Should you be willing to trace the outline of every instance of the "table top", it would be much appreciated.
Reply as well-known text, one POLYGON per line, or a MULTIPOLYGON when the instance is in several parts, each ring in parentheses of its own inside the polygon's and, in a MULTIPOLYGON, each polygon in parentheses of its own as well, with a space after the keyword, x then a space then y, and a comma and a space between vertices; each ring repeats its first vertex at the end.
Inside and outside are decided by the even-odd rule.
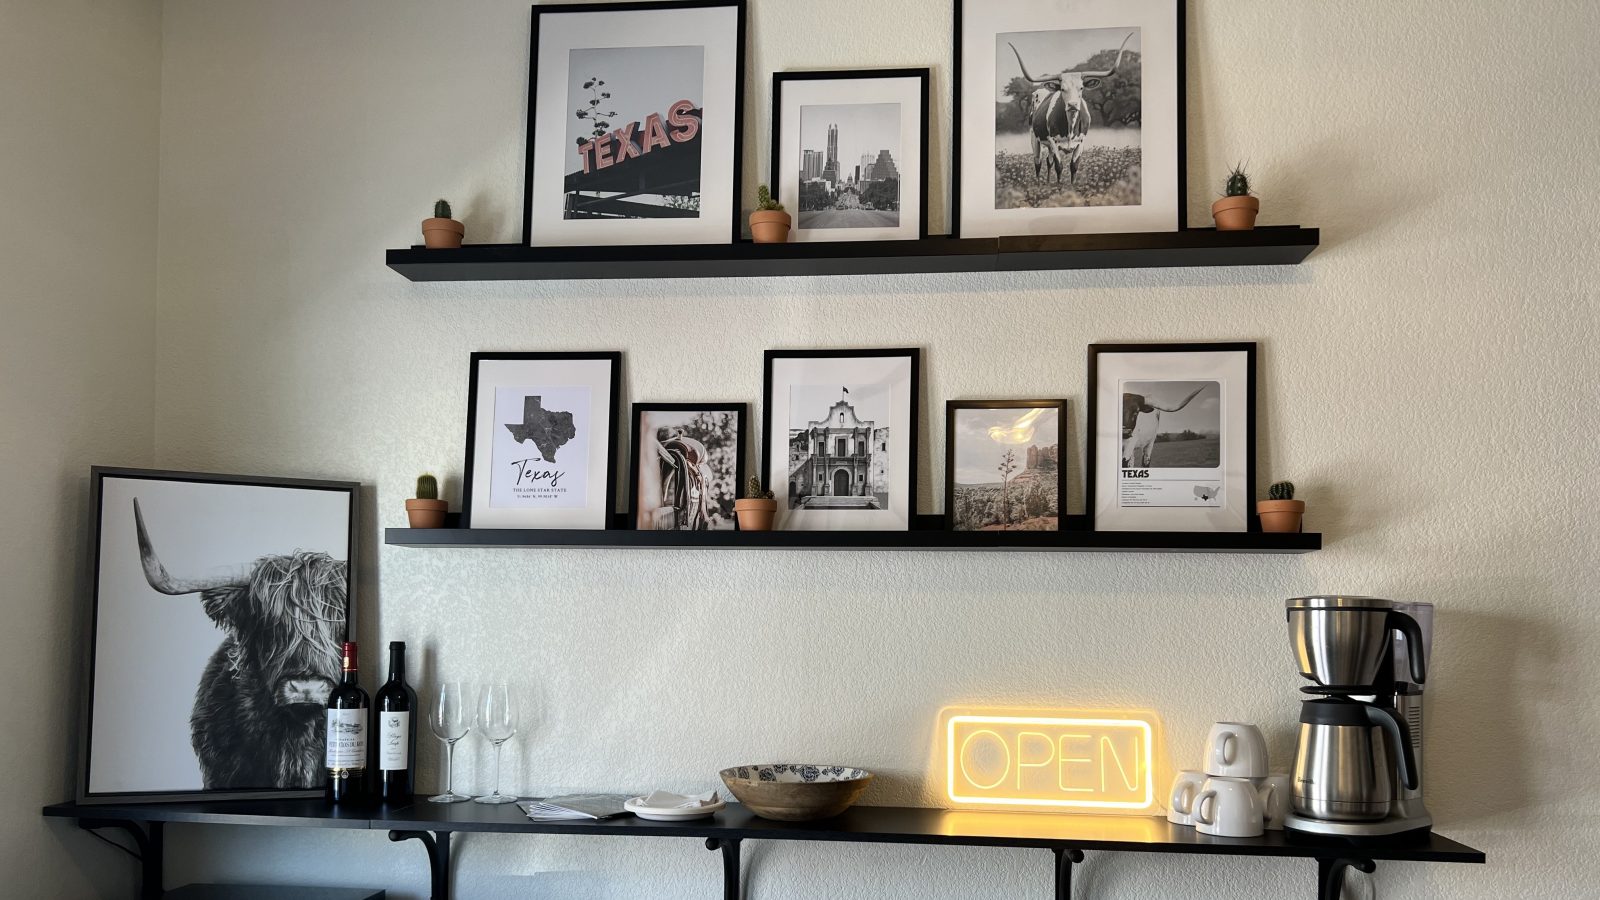
POLYGON ((85 819, 358 828, 420 831, 481 832, 891 843, 1126 851, 1308 858, 1355 854, 1368 859, 1464 863, 1485 863, 1485 853, 1434 833, 1358 845, 1336 838, 1312 838, 1275 830, 1253 838, 1213 837, 1156 817, 950 810, 931 808, 857 806, 832 819, 803 823, 768 821, 735 802, 708 818, 677 822, 654 822, 627 816, 605 820, 531 821, 516 804, 436 804, 421 800, 402 806, 333 807, 321 799, 211 801, 172 803, 57 804, 43 809, 45 816, 85 819))

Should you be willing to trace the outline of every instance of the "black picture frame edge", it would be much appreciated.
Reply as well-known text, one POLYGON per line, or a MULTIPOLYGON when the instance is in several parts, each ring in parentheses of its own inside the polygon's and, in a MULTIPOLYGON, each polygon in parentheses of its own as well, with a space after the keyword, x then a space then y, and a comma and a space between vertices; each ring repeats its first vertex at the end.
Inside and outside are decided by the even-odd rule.
MULTIPOLYGON (((1187 45, 1186 0, 1170 0, 1175 8, 1175 58, 1177 119, 1176 128, 1177 182, 1177 232, 1189 230, 1187 196, 1188 172, 1187 145, 1187 45)), ((962 143, 961 138, 962 94, 962 40, 963 10, 966 0, 953 0, 952 61, 951 206, 949 237, 961 238, 960 224, 962 143)))
POLYGON ((348 497, 346 640, 358 630, 358 563, 359 515, 361 482, 276 476, 234 475, 225 473, 104 466, 90 466, 90 514, 92 518, 86 556, 86 590, 89 612, 80 635, 82 656, 78 667, 82 681, 78 707, 77 756, 74 775, 74 802, 80 805, 106 805, 128 802, 184 802, 200 800, 305 799, 323 796, 322 788, 299 790, 258 789, 207 791, 90 792, 89 785, 92 756, 92 734, 95 664, 99 610, 99 574, 103 518, 103 483, 106 478, 271 487, 346 492, 348 497))
POLYGON ((630 451, 627 476, 629 485, 627 506, 624 515, 627 530, 640 530, 637 525, 638 499, 638 473, 640 461, 639 415, 645 411, 719 411, 735 413, 738 436, 736 442, 736 466, 734 483, 736 498, 747 474, 749 402, 633 402, 630 409, 629 430, 630 451))
POLYGON ((1085 529, 1095 532, 1096 432, 1098 377, 1097 361, 1100 354, 1162 352, 1246 352, 1246 504, 1246 533, 1259 531, 1259 523, 1250 505, 1256 491, 1258 346, 1258 341, 1212 342, 1094 343, 1088 344, 1085 410, 1086 447, 1084 464, 1085 474, 1085 529))
POLYGON ((469 373, 467 397, 466 454, 463 468, 460 528, 470 528, 473 486, 476 421, 476 399, 479 383, 479 363, 485 361, 561 360, 610 361, 611 377, 607 423, 607 470, 604 527, 600 531, 616 528, 618 418, 621 413, 620 402, 622 371, 622 351, 474 351, 469 356, 469 373))
MULTIPOLYGON (((957 410, 964 409, 1011 409, 1056 408, 1058 416, 1058 454, 1063 455, 1059 449, 1066 440, 1069 399, 987 400, 983 399, 965 400, 946 400, 945 439, 944 513, 947 530, 955 531, 953 500, 954 487, 955 431, 952 424, 957 410)), ((1066 512, 1068 482, 1064 460, 1058 460, 1057 471, 1058 532, 1064 531, 1068 516, 1066 512)))
POLYGON ((915 78, 920 80, 919 96, 920 110, 919 174, 920 216, 917 240, 928 239, 929 223, 930 179, 929 169, 931 132, 930 109, 932 67, 900 67, 876 69, 806 70, 773 72, 770 123, 769 183, 776 189, 780 181, 782 102, 782 86, 785 81, 816 81, 870 79, 915 78))
POLYGON ((920 374, 922 352, 920 347, 900 348, 826 349, 797 350, 791 349, 766 349, 763 356, 763 441, 760 451, 759 468, 764 489, 774 490, 769 478, 771 449, 773 442, 772 398, 774 361, 778 359, 836 359, 907 356, 910 364, 910 398, 909 431, 913 441, 908 453, 908 497, 906 531, 918 530, 919 457, 921 395, 920 374))
POLYGON ((531 13, 525 130, 525 148, 521 246, 531 246, 532 230, 532 171, 534 160, 534 131, 536 123, 536 92, 541 15, 581 13, 654 11, 725 7, 734 7, 736 12, 735 82, 733 104, 735 111, 733 129, 731 227, 729 244, 738 244, 742 237, 742 170, 747 54, 748 0, 640 0, 640 2, 604 2, 596 3, 532 4, 531 13))

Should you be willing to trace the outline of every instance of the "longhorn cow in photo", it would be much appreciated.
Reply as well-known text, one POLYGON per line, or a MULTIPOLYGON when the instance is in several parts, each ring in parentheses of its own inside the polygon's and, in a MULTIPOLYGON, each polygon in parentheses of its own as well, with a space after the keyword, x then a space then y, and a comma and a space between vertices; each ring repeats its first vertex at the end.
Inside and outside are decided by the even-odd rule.
POLYGON ((1052 171, 1059 184, 1064 167, 1068 174, 1068 184, 1075 184, 1083 143, 1092 122, 1089 106, 1083 92, 1100 87, 1101 81, 1116 72, 1124 57, 1128 42, 1134 36, 1131 31, 1124 39, 1111 68, 1101 71, 1063 71, 1041 78, 1032 77, 1014 44, 1007 43, 1016 57, 1024 79, 1037 86, 1024 110, 1029 120, 1029 133, 1036 177, 1043 179, 1052 171))
POLYGON ((264 556, 235 573, 205 578, 179 578, 171 575, 158 557, 136 498, 133 503, 140 561, 149 587, 169 596, 198 595, 206 615, 226 634, 204 669, 190 717, 191 741, 206 789, 251 788, 304 789, 317 787, 323 776, 325 707, 339 674, 341 643, 345 636, 348 602, 348 563, 321 552, 297 551, 291 554, 264 556))
POLYGON ((1163 407, 1149 403, 1142 394, 1123 393, 1122 427, 1123 437, 1121 457, 1121 466, 1125 468, 1147 468, 1150 464, 1151 453, 1159 432, 1160 419, 1163 412, 1177 412, 1186 407, 1206 387, 1202 384, 1174 407, 1163 407))

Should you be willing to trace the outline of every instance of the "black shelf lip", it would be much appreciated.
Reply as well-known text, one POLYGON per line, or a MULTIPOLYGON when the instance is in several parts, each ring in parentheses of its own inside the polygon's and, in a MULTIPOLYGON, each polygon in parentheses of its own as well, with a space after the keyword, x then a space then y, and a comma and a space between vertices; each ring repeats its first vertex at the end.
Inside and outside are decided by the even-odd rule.
POLYGON ((44 815, 64 818, 366 828, 376 830, 673 837, 1038 848, 1068 847, 1093 850, 1291 858, 1328 858, 1356 856, 1377 860, 1484 864, 1487 854, 1435 833, 1357 846, 1347 841, 1314 839, 1272 830, 1257 838, 1214 838, 1158 818, 1018 812, 997 813, 931 808, 857 806, 834 818, 817 822, 791 823, 762 819, 735 802, 710 818, 681 822, 653 822, 630 817, 599 821, 579 820, 533 822, 516 805, 433 804, 422 801, 396 807, 336 808, 318 800, 126 804, 110 806, 65 803, 44 808, 44 815))
POLYGON ((530 247, 519 244, 476 244, 454 249, 428 249, 416 246, 386 251, 386 265, 413 281, 557 280, 587 279, 902 274, 1196 266, 1293 265, 1301 262, 1319 245, 1319 229, 1294 226, 1265 226, 1249 231, 1224 232, 1202 228, 1170 232, 970 238, 934 237, 920 240, 753 244, 530 247))
POLYGON ((1031 532, 959 532, 940 530, 884 531, 781 531, 759 532, 721 531, 699 532, 649 531, 619 529, 601 530, 480 529, 462 528, 421 529, 386 528, 385 544, 421 548, 465 548, 510 547, 556 549, 701 549, 963 551, 1258 553, 1299 554, 1320 550, 1323 537, 1317 533, 1101 532, 1087 531, 1031 532))

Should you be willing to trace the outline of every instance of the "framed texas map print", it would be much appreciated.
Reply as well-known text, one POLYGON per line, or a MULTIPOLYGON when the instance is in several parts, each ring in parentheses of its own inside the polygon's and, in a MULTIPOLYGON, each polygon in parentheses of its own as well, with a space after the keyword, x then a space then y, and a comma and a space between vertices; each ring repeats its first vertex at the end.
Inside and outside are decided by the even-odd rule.
POLYGON ((615 492, 615 430, 619 393, 621 355, 616 352, 485 352, 471 354, 462 522, 466 528, 513 528, 605 529, 611 526, 615 492))
POLYGON ((1255 466, 1255 397, 1256 343, 1237 343, 1095 344, 1088 348, 1087 452, 1086 507, 1095 531, 1248 531, 1255 466))

